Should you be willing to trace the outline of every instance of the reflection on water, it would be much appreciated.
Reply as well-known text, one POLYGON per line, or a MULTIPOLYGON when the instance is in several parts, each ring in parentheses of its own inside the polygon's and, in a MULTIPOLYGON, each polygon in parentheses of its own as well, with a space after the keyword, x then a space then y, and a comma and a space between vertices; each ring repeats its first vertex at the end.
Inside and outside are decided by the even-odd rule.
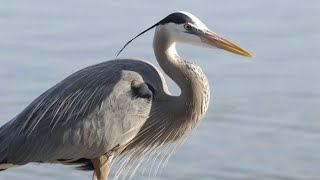
MULTIPOLYGON (((205 22, 210 28, 240 44, 255 55, 255 59, 247 59, 224 52, 179 45, 178 50, 183 57, 194 59, 205 71, 211 84, 212 96, 209 111, 200 127, 191 135, 169 162, 167 166, 157 178, 162 179, 287 179, 293 180, 318 179, 320 172, 318 167, 320 162, 320 114, 318 109, 320 105, 320 85, 319 81, 320 57, 318 50, 320 46, 319 2, 315 1, 304 2, 295 0, 273 1, 255 1, 251 0, 227 2, 204 1, 183 3, 174 1, 136 2, 80 1, 43 2, 35 0, 31 1, 9 1, 0 3, 0 125, 12 118, 41 93, 71 73, 85 66, 113 58, 125 42, 142 30, 172 12, 181 9, 192 12, 205 22)), ((59 165, 46 165, 32 164, 0 173, 0 179, 32 179, 39 178, 47 180, 54 179, 91 179, 91 173, 78 171, 59 165)), ((123 56, 146 58, 156 65, 151 47, 152 33, 148 33, 136 41, 125 50, 123 56)), ((179 92, 176 86, 170 81, 170 88, 174 94, 179 92)), ((148 179, 148 173, 136 175, 136 179, 148 179)))

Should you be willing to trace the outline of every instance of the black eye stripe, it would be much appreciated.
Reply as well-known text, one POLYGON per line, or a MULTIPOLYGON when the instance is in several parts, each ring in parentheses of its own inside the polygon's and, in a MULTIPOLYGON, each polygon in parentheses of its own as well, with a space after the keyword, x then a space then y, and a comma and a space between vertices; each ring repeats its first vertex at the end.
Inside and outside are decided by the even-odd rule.
POLYGON ((187 24, 185 23, 194 24, 194 21, 188 16, 183 13, 179 12, 177 12, 169 15, 165 18, 163 19, 159 22, 150 27, 137 35, 126 43, 117 54, 117 56, 126 48, 128 44, 129 44, 135 39, 146 32, 161 24, 162 25, 169 23, 182 24, 187 24))
POLYGON ((169 15, 158 23, 160 24, 164 24, 171 23, 180 24, 189 23, 193 23, 193 20, 188 16, 182 13, 178 12, 174 13, 173 13, 169 15))

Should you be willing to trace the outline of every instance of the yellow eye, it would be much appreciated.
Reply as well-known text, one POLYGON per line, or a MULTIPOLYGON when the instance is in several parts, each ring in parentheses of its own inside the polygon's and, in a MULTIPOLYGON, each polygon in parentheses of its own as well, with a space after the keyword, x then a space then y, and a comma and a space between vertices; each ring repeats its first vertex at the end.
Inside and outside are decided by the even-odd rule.
POLYGON ((184 24, 184 28, 187 30, 190 30, 191 29, 191 25, 189 24, 184 24))

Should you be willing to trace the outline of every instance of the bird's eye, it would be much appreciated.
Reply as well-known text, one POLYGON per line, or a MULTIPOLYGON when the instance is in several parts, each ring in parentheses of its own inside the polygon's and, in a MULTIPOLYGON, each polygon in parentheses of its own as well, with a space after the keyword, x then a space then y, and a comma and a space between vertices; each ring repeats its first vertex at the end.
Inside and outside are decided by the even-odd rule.
POLYGON ((184 24, 184 28, 187 30, 190 30, 191 29, 191 25, 189 24, 184 24))

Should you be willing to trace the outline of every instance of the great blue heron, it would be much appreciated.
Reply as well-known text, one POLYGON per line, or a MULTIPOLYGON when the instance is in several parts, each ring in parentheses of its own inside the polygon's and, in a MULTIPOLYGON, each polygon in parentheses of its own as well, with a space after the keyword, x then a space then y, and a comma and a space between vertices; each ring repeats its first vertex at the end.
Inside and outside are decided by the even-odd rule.
POLYGON ((45 92, 37 98, 19 114, 0 128, 0 170, 4 170, 12 167, 24 165, 31 162, 61 163, 71 165, 80 164, 79 169, 94 170, 93 179, 106 180, 109 172, 109 168, 113 158, 126 153, 130 162, 137 161, 143 161, 145 157, 155 155, 164 146, 168 144, 175 144, 191 131, 201 120, 208 108, 209 100, 209 85, 206 77, 199 66, 191 62, 183 60, 177 53, 175 46, 176 42, 186 43, 223 49, 244 56, 251 57, 250 53, 211 31, 195 16, 186 12, 174 12, 132 39, 121 49, 119 53, 133 40, 150 29, 156 27, 153 43, 154 53, 159 64, 163 70, 181 89, 181 93, 178 97, 170 95, 165 81, 162 74, 150 63, 136 59, 115 59, 87 67, 71 75, 45 92))

